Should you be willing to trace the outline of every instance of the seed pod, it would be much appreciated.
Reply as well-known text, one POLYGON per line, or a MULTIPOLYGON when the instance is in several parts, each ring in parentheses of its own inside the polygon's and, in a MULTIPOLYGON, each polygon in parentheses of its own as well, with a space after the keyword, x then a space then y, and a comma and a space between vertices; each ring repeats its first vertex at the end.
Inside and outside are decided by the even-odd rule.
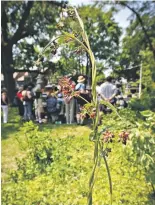
POLYGON ((75 16, 75 11, 72 9, 68 9, 67 14, 68 12, 69 17, 71 17, 75 16))
POLYGON ((73 39, 68 37, 66 38, 65 39, 65 43, 69 43, 69 42, 73 41, 73 39))
POLYGON ((93 113, 91 113, 90 116, 90 118, 94 119, 95 118, 95 114, 93 113))
POLYGON ((77 54, 80 54, 81 52, 81 50, 80 49, 76 49, 74 52, 77 54))
POLYGON ((107 152, 111 152, 111 148, 107 148, 107 152))
POLYGON ((76 38, 77 36, 78 38, 79 34, 78 32, 74 32, 73 34, 76 38))
POLYGON ((55 55, 57 51, 58 50, 54 49, 50 51, 52 52, 51 53, 54 55, 55 55))
POLYGON ((40 60, 40 62, 43 62, 44 61, 44 57, 41 57, 40 60))
POLYGON ((126 141, 125 140, 121 142, 124 143, 122 144, 126 145, 126 141))
POLYGON ((67 3, 65 1, 62 6, 63 9, 66 9, 67 7, 67 3))
POLYGON ((76 21, 77 20, 77 16, 75 15, 69 18, 72 18, 73 21, 76 21))
POLYGON ((103 138, 102 138, 104 142, 109 142, 107 143, 111 142, 112 143, 113 142, 112 138, 114 138, 114 134, 107 130, 107 131, 103 133, 103 138))
POLYGON ((57 25, 57 28, 61 30, 64 26, 64 23, 63 22, 59 22, 57 25))
POLYGON ((55 47, 54 48, 53 43, 50 47, 50 49, 54 49, 55 47))
POLYGON ((40 63, 40 59, 38 59, 35 63, 36 66, 39 66, 41 62, 40 63))
POLYGON ((125 131, 123 131, 119 134, 120 140, 125 146, 126 144, 126 143, 129 137, 129 132, 125 131))
POLYGON ((53 45, 56 47, 58 45, 56 41, 53 41, 53 45))

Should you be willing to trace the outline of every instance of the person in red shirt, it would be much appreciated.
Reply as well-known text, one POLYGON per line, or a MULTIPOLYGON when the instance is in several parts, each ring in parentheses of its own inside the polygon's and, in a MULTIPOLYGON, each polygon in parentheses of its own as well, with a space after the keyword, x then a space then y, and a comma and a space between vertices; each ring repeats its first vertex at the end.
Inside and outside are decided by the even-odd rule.
POLYGON ((23 98, 22 93, 23 89, 23 86, 19 87, 19 90, 16 95, 17 96, 17 100, 19 113, 20 116, 23 117, 24 113, 23 98))

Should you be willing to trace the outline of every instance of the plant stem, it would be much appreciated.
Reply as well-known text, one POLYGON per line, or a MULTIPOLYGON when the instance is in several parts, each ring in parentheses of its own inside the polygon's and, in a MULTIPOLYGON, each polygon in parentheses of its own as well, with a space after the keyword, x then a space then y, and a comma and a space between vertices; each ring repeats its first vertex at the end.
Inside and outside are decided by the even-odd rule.
POLYGON ((79 97, 85 101, 87 103, 89 103, 86 99, 79 95, 77 96, 79 97))
POLYGON ((155 196, 155 188, 152 182, 151 183, 151 184, 154 196, 155 196))
MULTIPOLYGON (((97 156, 96 156, 94 165, 93 169, 89 182, 89 188, 88 197, 88 201, 87 205, 92 205, 92 192, 95 181, 94 177, 95 179, 95 173, 98 161, 98 153, 97 151, 97 156)), ((95 146, 95 147, 98 146, 98 142, 96 139, 95 146)))
MULTIPOLYGON (((103 148, 102 150, 102 156, 104 160, 107 172, 108 176, 110 191, 110 205, 112 205, 112 181, 109 167, 107 161, 107 160, 103 151, 103 148)), ((100 148, 102 148, 101 142, 100 144, 99 142, 100 148)))

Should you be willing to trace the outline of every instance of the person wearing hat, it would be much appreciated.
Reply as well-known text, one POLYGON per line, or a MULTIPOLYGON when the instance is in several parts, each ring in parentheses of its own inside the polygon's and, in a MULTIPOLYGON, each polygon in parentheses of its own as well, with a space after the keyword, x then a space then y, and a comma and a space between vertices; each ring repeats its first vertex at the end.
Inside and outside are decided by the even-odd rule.
POLYGON ((77 81, 78 83, 75 88, 76 91, 80 91, 80 93, 85 92, 86 87, 85 83, 84 85, 85 80, 84 76, 79 76, 77 81))
MULTIPOLYGON (((84 119, 81 114, 81 111, 83 106, 86 102, 84 100, 77 96, 76 99, 76 114, 77 124, 81 124, 82 126, 84 119)), ((79 76, 77 81, 78 83, 75 88, 75 91, 77 91, 77 95, 81 95, 84 99, 85 98, 84 96, 86 93, 86 89, 85 80, 84 76, 79 76)))

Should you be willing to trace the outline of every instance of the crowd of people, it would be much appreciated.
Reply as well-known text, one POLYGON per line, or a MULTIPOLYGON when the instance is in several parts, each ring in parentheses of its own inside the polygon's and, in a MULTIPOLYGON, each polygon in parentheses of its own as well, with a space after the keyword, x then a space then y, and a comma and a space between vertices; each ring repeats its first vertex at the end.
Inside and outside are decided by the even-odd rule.
MULTIPOLYGON (((19 87, 15 97, 16 101, 16 105, 18 106, 19 114, 23 121, 28 121, 33 120, 39 123, 51 122, 58 124, 62 123, 71 124, 76 123, 80 125, 84 125, 84 120, 87 116, 81 115, 83 107, 86 103, 91 102, 92 98, 92 91, 90 86, 86 86, 86 78, 82 75, 78 77, 76 83, 71 77, 65 77, 59 80, 58 84, 48 85, 43 88, 38 89, 34 91, 34 88, 30 86, 23 86, 19 87)), ((123 108, 127 106, 127 104, 123 98, 122 91, 121 93, 120 87, 113 84, 111 77, 107 77, 106 81, 97 84, 96 89, 98 100, 99 102, 102 100, 108 101, 110 103, 117 106, 119 109, 123 108)), ((1 94, 1 105, 3 112, 3 122, 7 124, 8 118, 8 101, 7 92, 5 89, 1 94)), ((111 110, 107 107, 99 103, 100 105, 99 107, 100 111, 106 113, 111 110)))

